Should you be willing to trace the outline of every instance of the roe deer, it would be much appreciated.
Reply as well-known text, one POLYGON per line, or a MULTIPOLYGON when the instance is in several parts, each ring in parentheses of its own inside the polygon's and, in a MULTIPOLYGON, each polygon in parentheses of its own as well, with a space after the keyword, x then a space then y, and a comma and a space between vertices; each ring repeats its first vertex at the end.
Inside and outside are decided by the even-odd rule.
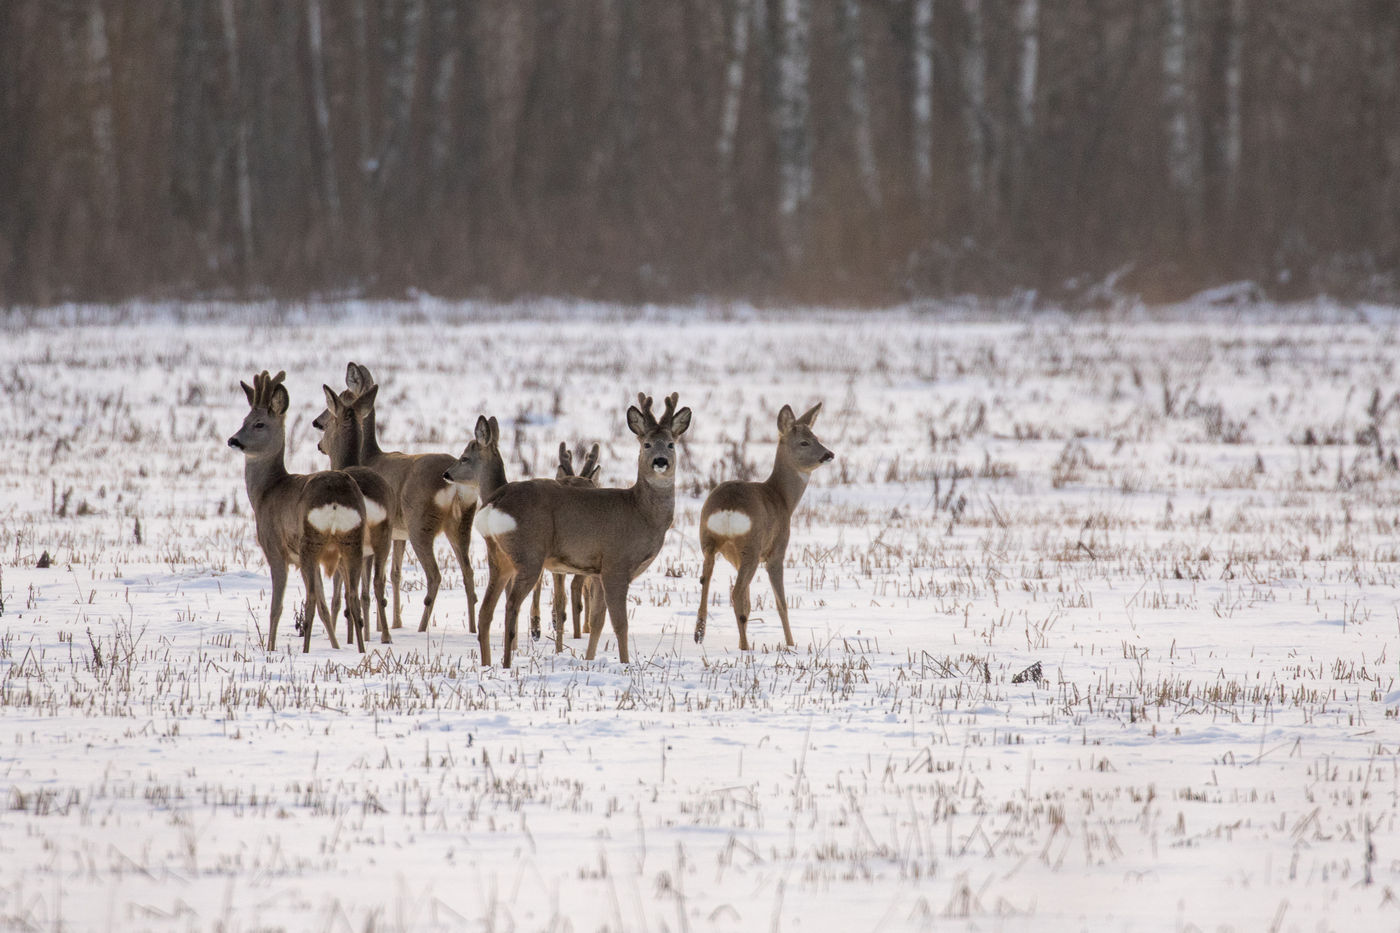
MULTIPOLYGON (((370 582, 372 576, 377 621, 382 644, 392 643, 386 618, 385 573, 392 542, 390 515, 393 494, 387 482, 375 471, 359 465, 361 439, 360 421, 364 411, 372 407, 377 393, 377 386, 362 396, 343 399, 328 386, 323 385, 327 406, 324 430, 317 449, 329 456, 331 468, 348 473, 364 495, 366 510, 366 544, 360 601, 367 625, 370 582)), ((338 618, 343 580, 336 575, 331 606, 331 618, 338 618)), ((370 634, 367 630, 362 636, 368 641, 370 634)))
MULTIPOLYGON (((667 397, 665 411, 659 422, 652 413, 652 398, 642 395, 627 412, 628 427, 639 439, 637 482, 625 489, 568 486, 554 480, 538 479, 507 484, 485 502, 475 522, 486 541, 490 578, 481 603, 478 630, 482 666, 490 666, 490 624, 495 605, 503 589, 507 589, 502 666, 510 666, 519 610, 543 570, 600 576, 603 594, 623 664, 629 662, 627 596, 629 583, 649 566, 659 552, 674 514, 676 465, 675 440, 687 430, 692 416, 689 407, 676 411, 677 394, 667 397)), ((592 625, 585 659, 594 659, 603 625, 592 625)))
POLYGON ((359 586, 365 539, 366 507, 361 491, 351 477, 340 470, 290 475, 284 466, 285 416, 289 403, 283 372, 272 378, 265 370, 254 377, 254 386, 241 383, 251 409, 237 433, 228 439, 228 446, 244 452, 246 489, 254 512, 257 538, 270 567, 272 589, 267 650, 275 650, 289 564, 300 567, 306 591, 303 651, 309 652, 315 611, 319 609, 333 648, 339 648, 334 623, 326 609, 318 571, 343 572, 347 583, 347 602, 360 652, 364 652, 359 586))
POLYGON ((704 639, 709 591, 716 553, 722 554, 737 570, 731 601, 738 626, 740 650, 749 650, 747 631, 750 610, 749 587, 760 560, 765 564, 788 647, 795 645, 789 622, 783 579, 785 554, 789 538, 791 517, 804 492, 812 470, 836 457, 817 438, 812 429, 822 403, 818 403, 798 419, 786 404, 778 415, 779 440, 772 474, 763 482, 726 481, 713 489, 701 509, 700 540, 703 557, 702 589, 694 636, 697 644, 704 639))
MULTIPOLYGON (((473 490, 447 481, 443 474, 458 459, 449 454, 408 454, 382 451, 377 441, 374 407, 370 407, 361 417, 361 464, 383 476, 393 492, 395 506, 391 511, 394 544, 391 577, 393 585, 393 628, 402 628, 401 593, 402 564, 406 542, 411 544, 424 571, 427 585, 419 631, 426 631, 441 582, 441 575, 432 546, 438 534, 445 534, 461 567, 469 604, 468 619, 471 630, 475 631, 476 594, 469 557, 471 523, 478 502, 473 490)), ((368 369, 352 361, 347 365, 346 388, 355 397, 364 396, 375 383, 368 369)), ((312 424, 322 428, 329 414, 324 411, 312 424)))
MULTIPOLYGON (((575 574, 570 589, 573 625, 573 638, 578 639, 591 622, 594 606, 601 608, 601 598, 597 591, 599 585, 596 577, 587 577, 575 574), (584 605, 585 593, 588 599, 587 613, 584 605), (581 616, 587 619, 581 629, 581 616)), ((595 443, 583 458, 582 465, 576 474, 573 467, 573 456, 562 441, 559 447, 559 463, 556 470, 556 480, 566 485, 596 487, 599 472, 599 445, 595 443)), ((566 613, 565 596, 565 573, 553 573, 552 623, 554 628, 556 652, 563 651, 563 632, 566 613)), ((531 637, 538 637, 541 617, 540 605, 543 582, 543 576, 533 591, 531 614, 531 637)))

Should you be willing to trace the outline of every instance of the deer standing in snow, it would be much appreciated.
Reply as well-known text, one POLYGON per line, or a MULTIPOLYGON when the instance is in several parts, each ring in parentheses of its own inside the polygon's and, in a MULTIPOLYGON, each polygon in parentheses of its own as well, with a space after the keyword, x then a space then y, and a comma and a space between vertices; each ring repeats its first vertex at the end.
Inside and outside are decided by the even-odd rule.
MULTIPOLYGON (((377 392, 375 385, 364 395, 356 397, 347 391, 338 396, 329 386, 323 385, 327 406, 323 422, 325 426, 317 449, 328 455, 332 469, 347 472, 364 495, 366 511, 366 544, 360 601, 362 609, 369 603, 369 584, 372 576, 377 621, 382 644, 392 643, 386 618, 385 571, 392 544, 392 531, 389 517, 394 495, 388 484, 378 473, 359 464, 361 441, 360 421, 365 411, 372 408, 377 392)), ((336 575, 331 606, 331 620, 338 618, 343 579, 336 575)), ((362 636, 367 640, 370 634, 367 630, 362 636)))
POLYGON ((347 583, 347 603, 360 652, 364 651, 359 587, 365 540, 366 506, 360 489, 349 475, 339 470, 290 475, 284 464, 285 416, 290 402, 281 371, 274 377, 264 371, 254 377, 254 385, 241 384, 251 408, 238 432, 228 439, 228 445, 245 455, 245 482, 255 518, 257 538, 270 567, 272 589, 267 650, 274 651, 285 591, 288 565, 300 567, 306 592, 303 652, 309 652, 314 616, 318 607, 333 648, 339 648, 334 623, 326 609, 318 571, 343 572, 347 583))
POLYGON ((812 429, 822 405, 818 403, 798 419, 786 404, 778 414, 779 440, 772 474, 763 482, 730 481, 719 484, 708 496, 701 510, 700 540, 703 557, 702 589, 694 636, 697 644, 704 639, 709 591, 716 554, 722 554, 737 570, 730 601, 738 624, 740 650, 749 650, 747 631, 750 607, 749 586, 760 561, 766 566, 788 647, 795 645, 789 623, 783 576, 785 554, 789 539, 791 517, 805 491, 811 472, 836 456, 821 444, 812 429))
MULTIPOLYGON (((573 638, 578 639, 591 623, 594 608, 602 605, 597 578, 574 574, 570 587, 573 627, 573 638), (587 617, 583 627, 580 620, 583 616, 587 617), (585 612, 585 595, 589 604, 585 612)), ((559 461, 555 480, 569 486, 596 487, 599 472, 599 445, 595 443, 583 458, 582 465, 576 474, 573 467, 573 456, 562 441, 559 447, 559 461)), ((553 573, 552 619, 554 628, 556 652, 563 651, 563 632, 566 613, 565 596, 565 573, 553 573)), ((539 635, 541 614, 540 605, 543 582, 543 576, 532 592, 531 631, 533 638, 539 635)))
MULTIPOLYGON (((676 462, 675 440, 689 428, 691 409, 676 410, 677 394, 667 397, 664 415, 658 420, 652 413, 652 398, 642 395, 627 412, 627 426, 638 437, 639 451, 636 483, 625 489, 568 486, 546 478, 510 483, 498 490, 479 510, 475 524, 486 540, 490 577, 481 605, 478 625, 481 665, 490 666, 490 619, 502 590, 506 591, 503 667, 510 667, 519 611, 543 570, 598 576, 622 663, 629 662, 627 600, 629 583, 647 568, 659 552, 674 514, 676 462)), ((585 659, 594 659, 603 625, 592 624, 585 659)))
MULTIPOLYGON (((426 632, 441 582, 441 573, 434 552, 433 544, 439 534, 445 534, 462 570, 469 605, 468 618, 471 631, 475 631, 476 596, 471 566, 468 559, 472 521, 478 503, 474 489, 447 481, 443 474, 459 459, 449 454, 408 454, 382 451, 377 441, 374 406, 370 406, 361 416, 361 464, 384 477, 394 494, 394 509, 390 510, 394 543, 391 576, 393 587, 393 628, 402 627, 401 598, 402 563, 406 544, 411 544, 427 578, 424 606, 418 630, 426 632)), ((347 390, 358 398, 376 384, 367 368, 351 361, 347 368, 347 390)), ((323 412, 312 424, 323 430, 328 412, 323 412)))

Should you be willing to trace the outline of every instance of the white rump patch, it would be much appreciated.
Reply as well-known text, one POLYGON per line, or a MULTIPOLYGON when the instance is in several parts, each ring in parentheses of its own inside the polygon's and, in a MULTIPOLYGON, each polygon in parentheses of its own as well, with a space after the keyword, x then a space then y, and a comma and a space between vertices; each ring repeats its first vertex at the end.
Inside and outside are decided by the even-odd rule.
POLYGON ((365 500, 366 514, 366 520, 368 525, 373 526, 379 525, 387 519, 387 510, 378 502, 367 497, 365 500))
POLYGON ((506 534, 517 528, 517 522, 513 517, 491 505, 487 505, 478 513, 474 523, 476 529, 483 537, 490 538, 506 534))
POLYGON ((457 497, 457 490, 455 484, 450 484, 435 493, 433 501, 438 508, 445 510, 450 508, 457 497))
POLYGON ((748 533, 752 524, 751 519, 746 514, 736 511, 719 511, 712 514, 708 519, 706 525, 711 532, 722 537, 738 537, 748 533))
POLYGON ((338 503, 332 503, 311 509, 307 515, 307 521, 314 529, 327 534, 336 534, 350 531, 359 526, 362 519, 356 511, 338 503))

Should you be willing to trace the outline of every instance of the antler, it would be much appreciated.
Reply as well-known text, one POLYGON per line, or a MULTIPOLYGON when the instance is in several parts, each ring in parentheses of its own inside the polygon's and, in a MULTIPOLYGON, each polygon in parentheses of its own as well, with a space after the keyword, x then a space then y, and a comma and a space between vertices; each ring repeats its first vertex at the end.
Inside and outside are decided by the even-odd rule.
POLYGON ((270 376, 269 372, 265 370, 254 376, 253 385, 253 394, 250 404, 251 408, 270 408, 274 392, 283 381, 286 375, 285 371, 281 371, 275 376, 270 376))
POLYGON ((653 401, 652 397, 648 396, 643 393, 639 392, 637 397, 638 401, 638 407, 641 412, 646 423, 647 430, 656 429, 659 425, 652 411, 653 401))
POLYGON ((559 468, 562 473, 569 476, 575 475, 573 471, 572 462, 572 455, 568 449, 565 442, 561 442, 559 446, 559 468))
POLYGON ((665 399, 665 409, 663 415, 658 424, 662 428, 669 430, 672 425, 678 401, 678 393, 674 392, 665 399))
POLYGON ((586 477, 590 476, 593 471, 597 469, 599 457, 599 445, 595 443, 585 456, 579 475, 586 477))

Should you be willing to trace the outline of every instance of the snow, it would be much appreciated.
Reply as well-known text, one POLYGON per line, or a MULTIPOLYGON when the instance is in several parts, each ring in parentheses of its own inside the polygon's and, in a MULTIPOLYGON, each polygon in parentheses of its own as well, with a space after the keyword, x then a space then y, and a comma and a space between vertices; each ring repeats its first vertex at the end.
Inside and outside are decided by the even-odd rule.
MULTIPOLYGON (((444 303, 426 299, 400 305, 74 307, 12 316, 0 347, 0 602, 0 927, 602 930, 1390 928, 1400 922, 1400 653, 1400 477, 1389 461, 1400 437, 1394 380, 1399 314, 1387 308, 1198 306, 1081 318, 921 306, 876 313, 444 303), (459 452, 479 414, 500 416, 509 476, 552 475, 557 444, 600 443, 603 485, 631 483, 637 454, 623 414, 637 392, 678 393, 696 415, 679 448, 677 516, 661 554, 631 588, 632 665, 620 665, 611 631, 588 663, 580 640, 522 642, 512 670, 478 668, 458 566, 439 539, 444 579, 429 633, 395 629, 393 646, 332 650, 318 626, 309 656, 292 636, 274 654, 262 650, 270 590, 242 483, 242 458, 223 444, 247 411, 238 381, 261 369, 288 370, 290 469, 322 469, 310 420, 353 358, 379 378, 378 429, 386 449, 459 452), (733 571, 719 565, 705 644, 694 644, 700 503, 717 481, 767 474, 781 405, 826 402, 819 437, 839 458, 816 471, 794 520, 785 579, 797 648, 786 652, 766 579, 754 582, 753 653, 741 653, 726 597, 733 571), (1038 661, 1045 680, 1011 681, 1038 661)), ((423 594, 422 574, 407 561, 405 617, 423 594)), ((294 577, 281 624, 286 633, 303 595, 294 577)), ((488 577, 480 539, 471 553, 478 592, 488 577)))

